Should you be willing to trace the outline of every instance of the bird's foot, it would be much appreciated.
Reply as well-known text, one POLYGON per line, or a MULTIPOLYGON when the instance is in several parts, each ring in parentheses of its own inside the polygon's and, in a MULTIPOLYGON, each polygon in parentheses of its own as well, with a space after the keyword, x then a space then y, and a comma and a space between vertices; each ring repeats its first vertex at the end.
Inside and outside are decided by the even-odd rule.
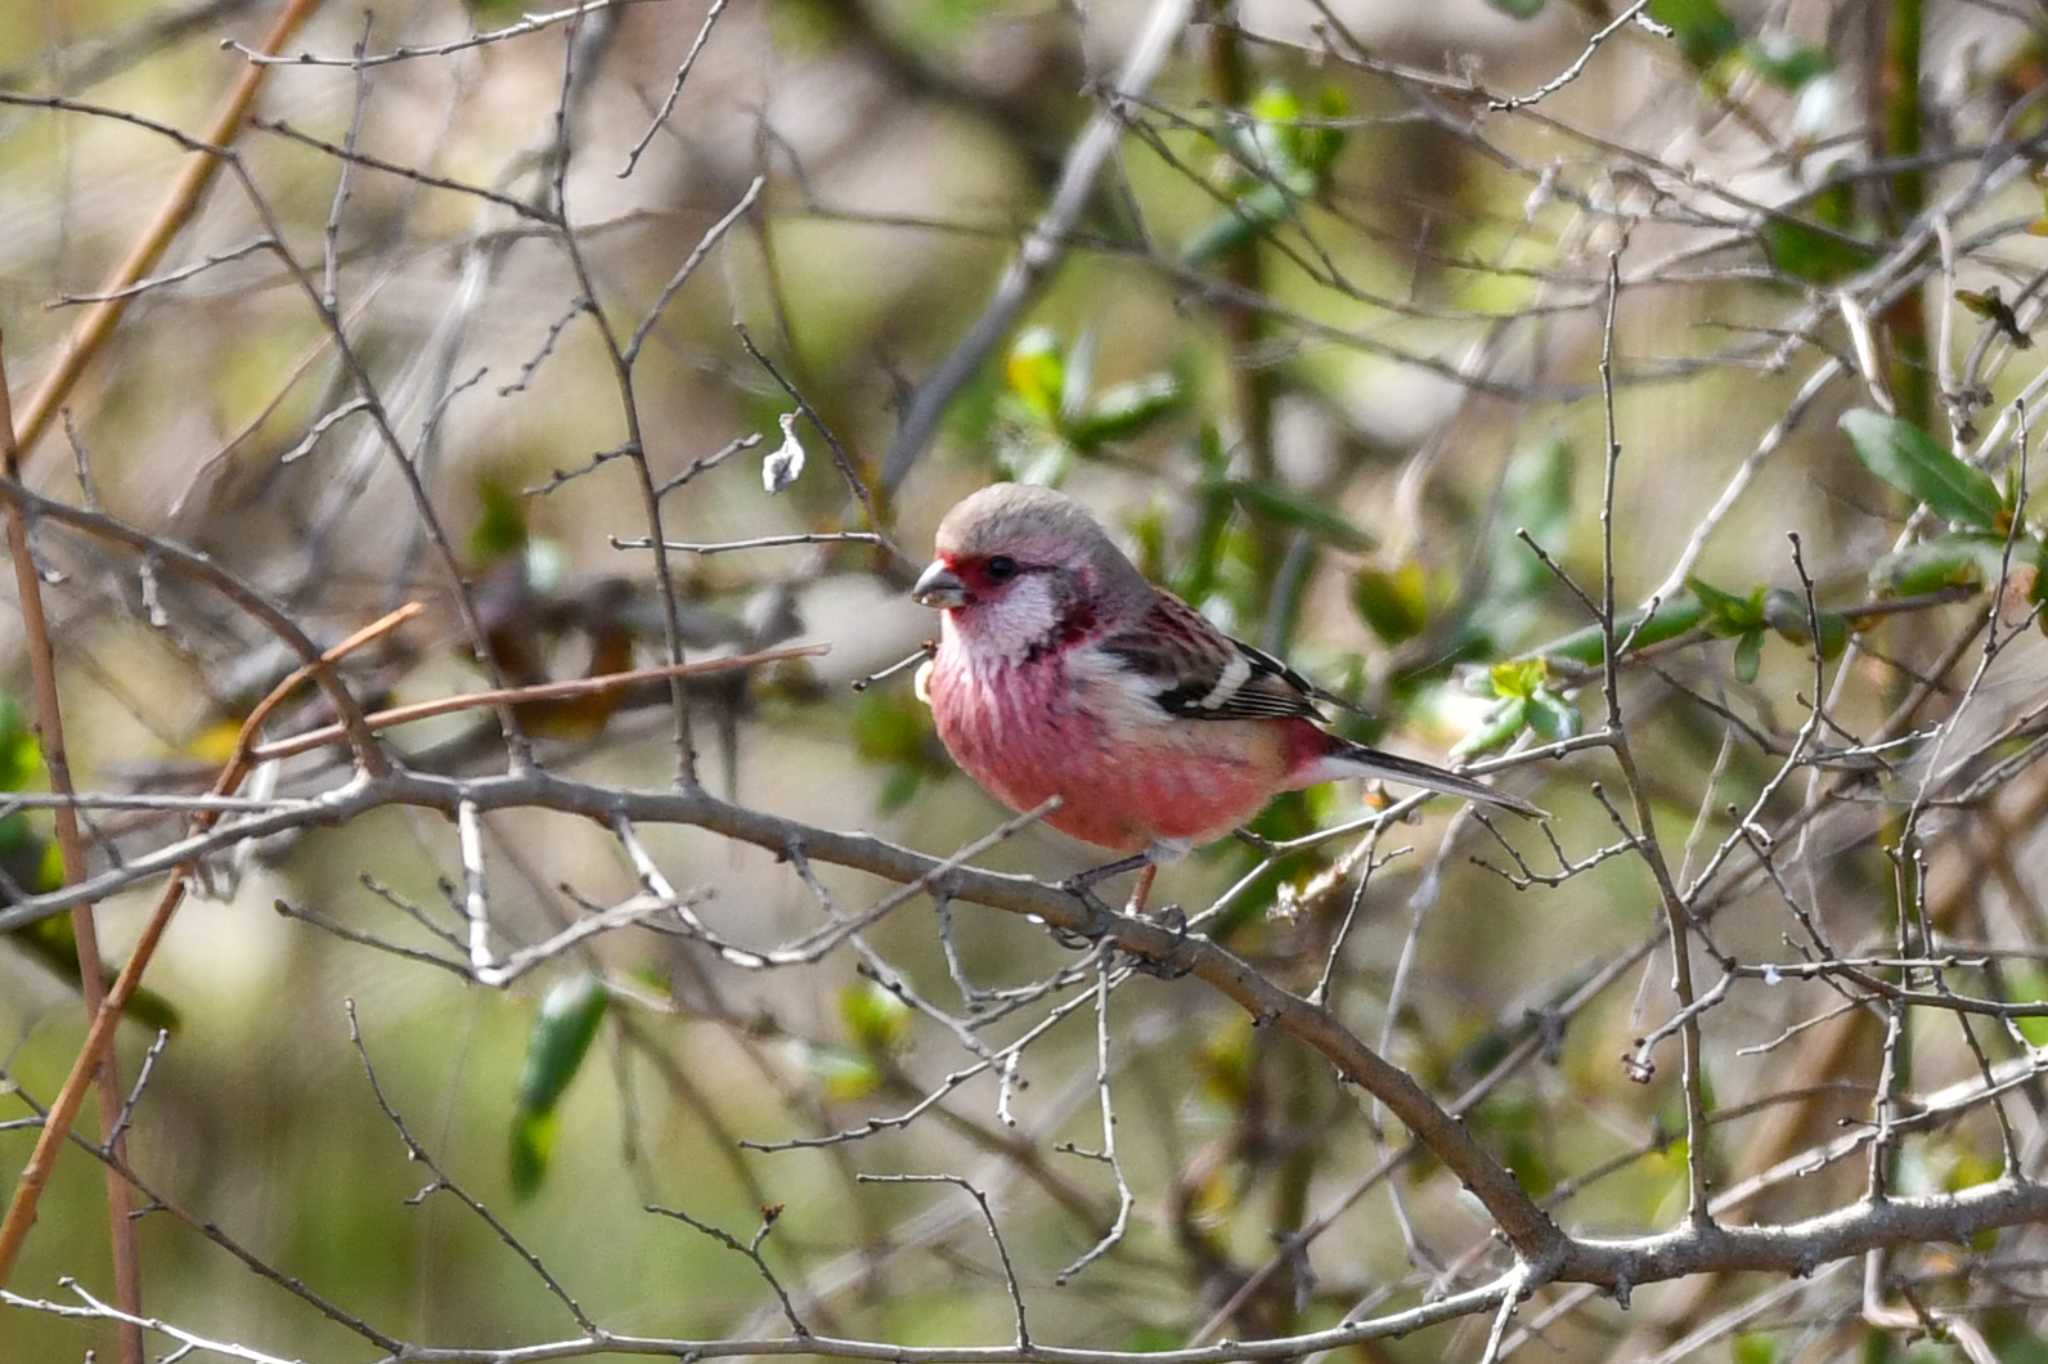
POLYGON ((1059 888, 1079 900, 1087 915, 1086 927, 1070 928, 1049 924, 1048 929, 1055 942, 1067 950, 1083 950, 1097 945, 1110 929, 1116 913, 1089 888, 1093 883, 1086 872, 1059 882, 1059 888))
POLYGON ((1176 964, 1183 946, 1189 942, 1189 919, 1178 904, 1168 904, 1147 916, 1151 921, 1170 928, 1174 936, 1172 944, 1163 952, 1155 956, 1142 958, 1133 957, 1133 969, 1163 980, 1177 980, 1189 974, 1193 968, 1192 958, 1183 964, 1176 964))

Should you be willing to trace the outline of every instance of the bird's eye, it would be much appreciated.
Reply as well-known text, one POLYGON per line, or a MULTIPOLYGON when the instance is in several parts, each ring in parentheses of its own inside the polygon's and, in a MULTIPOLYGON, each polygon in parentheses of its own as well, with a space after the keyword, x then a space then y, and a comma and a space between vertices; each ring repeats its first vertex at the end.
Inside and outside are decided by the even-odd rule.
POLYGON ((1019 565, 1009 556, 997 555, 989 558, 984 565, 985 572, 990 581, 1000 583, 1013 578, 1019 571, 1019 565))

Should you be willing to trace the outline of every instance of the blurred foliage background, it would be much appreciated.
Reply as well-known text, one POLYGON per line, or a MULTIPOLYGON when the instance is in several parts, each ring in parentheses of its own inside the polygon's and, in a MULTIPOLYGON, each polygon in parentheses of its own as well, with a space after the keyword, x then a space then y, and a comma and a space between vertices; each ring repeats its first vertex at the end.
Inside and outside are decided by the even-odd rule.
MULTIPOLYGON (((904 594, 943 510, 993 478, 1056 482, 1091 503, 1153 578, 1359 704, 1344 732, 1417 755, 1482 758, 1568 739, 1602 723, 1600 631, 1526 539, 1597 597, 1607 436, 1599 366, 1615 261, 1613 568, 1637 750, 1663 845, 1696 873, 1744 809, 1783 819, 1849 769, 1861 785, 1804 835, 1800 873, 1845 950, 1884 951, 1896 914, 1880 816, 1934 760, 1912 746, 1773 786, 1813 700, 1816 625, 1833 688, 1826 746, 1857 745, 1921 687, 1930 725, 1967 693, 1983 715, 1949 753, 2010 762, 1930 834, 1927 900, 1952 943, 1998 948, 1967 988, 2005 1001, 2041 998, 2046 791, 2016 722, 2042 695, 2038 633, 1973 679, 1987 586, 2036 611, 2041 535, 2005 441, 2036 380, 2044 12, 2017 0, 1651 0, 1640 26, 1604 0, 1201 2, 1155 82, 1122 101, 1114 150, 1019 319, 951 401, 930 448, 891 455, 910 398, 980 315, 1154 6, 1129 0, 732 0, 621 4, 571 23, 523 21, 517 5, 322 5, 271 74, 239 149, 275 221, 223 178, 105 349, 27 460, 29 484, 206 553, 274 595, 323 643, 410 598, 430 613, 350 667, 358 695, 392 705, 482 686, 437 552, 316 311, 261 238, 278 230, 315 276, 331 251, 334 310, 402 439, 511 682, 594 674, 665 660, 664 619, 630 460, 618 381, 587 302, 626 337, 716 222, 765 182, 646 333, 631 397, 672 542, 885 531, 902 550, 846 539, 670 557, 691 656, 824 641, 831 654, 689 684, 707 786, 747 806, 947 854, 1004 817, 942 754, 906 671, 853 690, 937 629, 904 594), (560 182, 580 260, 541 216, 560 182), (1819 607, 1811 616, 1786 536, 1798 534, 1819 607), (816 411, 806 421, 734 323, 816 411), (825 428, 876 505, 851 496, 825 428), (672 115, 655 114, 705 32, 672 115)), ((976 1210, 955 1189, 856 1185, 854 1171, 968 1171, 989 1188, 1046 1340, 1141 1351, 1224 1337, 1308 1330, 1475 1280, 1487 1222, 1427 1159, 1382 1170, 1405 1138, 1313 1058, 1190 983, 1133 977, 1113 1003, 1119 1149, 1137 1204, 1123 1244, 1060 1287, 1117 1207, 1098 1149, 1091 973, 1003 1091, 980 1075, 911 1124, 820 1149, 747 1150, 903 1113, 972 1055, 877 979, 962 1007, 956 981, 1011 988, 1070 966, 1074 954, 1016 917, 918 898, 816 966, 744 973, 690 938, 635 929, 591 939, 500 991, 359 940, 444 954, 464 875, 447 819, 393 808, 236 847, 180 915, 118 1042, 124 1076, 171 1026, 130 1141, 151 1187, 377 1328, 419 1343, 514 1346, 573 1334, 574 1322, 492 1230, 429 1182, 371 1096, 342 1002, 410 1132, 612 1331, 687 1337, 778 1333, 782 1318, 748 1259, 642 1205, 677 1207, 746 1241, 775 1206, 764 1253, 817 1329, 915 1344, 1005 1341, 1012 1309, 976 1210), (1277 1242, 1363 1182, 1364 1195, 1253 1292, 1239 1291, 1277 1242)), ((1474 1090, 1469 1126, 1577 1230, 1670 1226, 1686 1196, 1675 1050, 1643 1084, 1619 1061, 1672 1012, 1653 887, 1614 842, 1590 755, 1507 778, 1556 812, 1560 859, 1533 828, 1490 830, 1440 803, 1382 831, 1332 1007, 1446 1102, 1474 1090)), ((200 791, 291 658, 216 595, 133 557, 42 526, 72 764, 82 791, 200 791)), ((54 364, 88 294, 141 231, 178 165, 170 142, 130 123, 0 103, 0 323, 18 396, 54 364)), ((1717 1188, 1817 1146, 1866 1113, 1884 1028, 1822 985, 1743 981, 1709 1017, 1717 1188)), ((253 0, 47 0, 0 10, 0 92, 68 97, 200 129, 273 9, 253 0)), ((1958 1359, 1957 1347, 1862 1323, 1858 1266, 1833 1264, 1797 1294, 1743 1276, 1567 1301, 1515 1349, 1573 1358, 1958 1359)), ((1162 893, 1193 912, 1249 876, 1207 931, 1293 990, 1310 990, 1350 906, 1355 839, 1269 856, 1229 843, 1168 871, 1162 893)), ((298 1359, 365 1358, 366 1343, 161 1213, 140 1220, 146 1306, 190 1330, 298 1359)), ((621 845, 600 825, 531 809, 485 819, 495 927, 521 945, 641 888, 621 845)), ((692 828, 646 827, 645 845, 725 940, 766 947, 817 928, 821 902, 782 857, 692 828)), ((676 775, 665 684, 520 711, 549 769, 592 782, 661 788, 676 775)), ((85 1028, 60 917, 0 943, 0 1063, 38 1103, 59 1086, 85 1028)), ((2048 1359, 2026 1269, 2037 1229, 1893 1260, 1925 1299, 1965 1311, 2006 1360, 2048 1359)), ((38 1298, 109 1276, 100 1169, 67 1152, 11 1289, 38 1298)), ((1902 1144, 1900 1187, 1960 1190, 2002 1170, 1999 1129, 1982 1107, 1902 1144)), ((1714 941, 1743 962, 1794 958, 1785 906, 1752 867, 1716 889, 1714 941)), ((17 613, 0 609, 0 786, 41 790, 17 613)), ((498 732, 481 712, 400 729, 407 761, 444 773, 502 770, 498 732)), ((27 1361, 113 1351, 112 1332, 28 1310, 0 1310, 0 1356, 27 1361)), ((46 810, 10 808, 0 826, 9 900, 58 885, 46 810)), ((1285 841, 1371 813, 1378 795, 1331 787, 1278 801, 1255 832, 1285 841)), ((87 821, 100 869, 172 840, 181 815, 106 808, 87 821)), ((1854 1200, 1860 1160, 1771 1186, 1749 1213, 1786 1220, 1854 1200)), ((1928 1094, 1978 1073, 1956 1030, 1929 1023, 1909 1039, 1911 1087, 1928 1094)), ((1484 1318, 1354 1348, 1361 1361, 1476 1358, 1484 1318)), ((1055 879, 1092 860, 1048 831, 1024 830, 977 861, 1055 879)), ((118 964, 154 894, 141 886, 102 905, 103 943, 118 964)), ((338 757, 266 768, 281 793, 338 782, 338 757)), ((819 864, 819 884, 852 911, 888 886, 819 864)), ((1985 1032, 1994 1060, 2031 1056, 2033 1019, 1985 1032)), ((34 1133, 0 1128, 0 1172, 12 1181, 34 1133)), ((986 1025, 1008 1042, 1044 1008, 986 1025)), ((310 700, 279 733, 329 718, 310 700)))

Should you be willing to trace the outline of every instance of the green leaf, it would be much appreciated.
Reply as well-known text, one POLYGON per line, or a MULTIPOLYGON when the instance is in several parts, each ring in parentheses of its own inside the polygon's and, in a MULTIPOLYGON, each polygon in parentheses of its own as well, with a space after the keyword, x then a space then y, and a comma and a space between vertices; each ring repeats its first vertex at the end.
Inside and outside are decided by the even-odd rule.
MULTIPOLYGON (((1997 582, 2005 560, 2006 542, 2002 536, 1979 533, 1954 533, 1908 546, 1877 561, 1870 570, 1869 581, 1874 589, 1894 595, 1918 595, 1954 586, 1983 586, 1997 582)), ((2024 538, 2013 543, 2012 562, 2016 565, 2041 565, 2044 548, 2040 542, 2024 538)))
POLYGON ((828 1099, 841 1102, 855 1101, 873 1093, 882 1084, 881 1072, 870 1057, 837 1047, 813 1045, 803 1049, 806 1068, 821 1085, 828 1099))
POLYGON ((1548 680, 1548 668, 1545 660, 1540 654, 1496 663, 1489 670, 1488 678, 1494 695, 1503 698, 1530 698, 1548 680))
MULTIPOLYGON (((1782 637, 1794 643, 1805 644, 1810 642, 1812 622, 1809 617, 1807 601, 1803 594, 1780 588, 1765 593, 1763 614, 1766 623, 1782 637)), ((1848 620, 1838 612, 1815 610, 1814 615, 1819 621, 1822 656, 1830 659, 1836 657, 1846 645, 1849 629, 1848 620)))
POLYGON ((540 1112, 553 1107, 577 1072, 604 1016, 609 997, 601 977, 587 972, 559 981, 544 997, 529 1038, 528 1051, 519 1081, 518 1102, 523 1109, 540 1112))
POLYGON ((558 1125, 556 1114, 552 1110, 542 1113, 519 1113, 515 1117, 511 1133, 509 1177, 513 1193, 520 1198, 532 1197, 543 1182, 553 1147, 558 1125))
POLYGON ((1330 125, 1350 113, 1349 98, 1342 86, 1331 84, 1323 87, 1318 93, 1313 114, 1318 126, 1300 127, 1296 147, 1296 155, 1300 165, 1314 177, 1313 189, 1319 189, 1346 140, 1346 129, 1330 125))
POLYGON ((10 695, 0 692, 0 791, 19 791, 42 780, 43 767, 36 737, 27 723, 23 707, 10 695))
POLYGON ((1069 424, 1066 434, 1075 446, 1087 450, 1106 442, 1124 439, 1140 434, 1160 419, 1184 406, 1186 387, 1172 374, 1160 373, 1111 387, 1082 415, 1069 424))
POLYGON ((1832 60, 1824 50, 1801 42, 1787 33, 1779 31, 1759 36, 1742 44, 1741 60, 1764 79, 1785 89, 1795 91, 1834 68, 1832 60))
POLYGON ((1005 360, 1004 375, 1009 392, 1017 398, 1028 412, 1049 428, 1057 428, 1065 380, 1065 358, 1059 341, 1049 329, 1036 327, 1023 332, 1012 346, 1005 360))
POLYGON ((1951 522, 1986 531, 1999 529, 2004 505, 1995 483, 1981 471, 1955 457, 1914 424, 1872 409, 1862 408, 1845 413, 1839 421, 1860 459, 1874 474, 1951 522))
POLYGON ((916 697, 900 689, 870 688, 862 693, 854 708, 851 725, 852 742, 857 756, 871 762, 910 763, 918 761, 925 753, 926 737, 930 731, 929 711, 916 697))
POLYGON ((884 1054, 899 1046, 907 1036, 911 1010, 898 996, 872 980, 863 979, 841 990, 838 997, 839 1014, 848 1036, 862 1051, 872 1054, 884 1054))
POLYGON ((1496 1097, 1481 1105, 1468 1120, 1474 1129, 1488 1138, 1488 1144, 1498 1149, 1503 1162, 1512 1172, 1515 1179, 1531 1196, 1541 1198, 1555 1187, 1556 1176, 1544 1152, 1555 1137, 1548 1115, 1534 1102, 1526 1098, 1496 1097))
POLYGON ((1682 55, 1695 67, 1704 70, 1735 49, 1740 43, 1740 32, 1735 22, 1715 0, 1652 0, 1647 9, 1649 17, 1673 30, 1682 55))
POLYGON ((1795 218, 1773 216, 1760 228, 1760 236, 1768 258, 1776 270, 1815 285, 1829 285, 1868 269, 1878 258, 1877 249, 1844 239, 1840 234, 1795 218))
POLYGON ((1583 728, 1582 716, 1576 707, 1548 688, 1540 688, 1531 695, 1526 718, 1531 728, 1547 742, 1555 742, 1579 736, 1583 728))
POLYGON ((1122 1349, 1130 1353, 1147 1353, 1173 1351, 1180 1348, 1185 1338, 1183 1331, 1164 1326, 1143 1324, 1132 1328, 1124 1338, 1122 1349))
MULTIPOLYGON (((42 967, 76 990, 82 979, 82 969, 70 920, 61 915, 40 920, 0 937, 6 943, 38 962, 42 967)), ((151 1030, 180 1031, 181 1018, 174 1004, 146 986, 139 986, 130 997, 122 1015, 151 1030)), ((63 882, 60 854, 54 842, 26 851, 42 853, 38 860, 56 865, 43 868, 33 878, 16 875, 18 858, 8 858, 9 872, 18 882, 37 890, 54 889, 63 882)), ((103 968, 102 985, 111 989, 118 972, 110 962, 103 968)))
POLYGON ((1501 487, 1499 525, 1502 532, 1494 544, 1488 580, 1492 591, 1521 597, 1532 596, 1546 589, 1553 576, 1515 532, 1526 531, 1530 538, 1553 555, 1561 553, 1570 530, 1572 456, 1568 442, 1552 437, 1517 454, 1507 467, 1501 487))
MULTIPOLYGON (((1633 652, 1679 636, 1700 625, 1705 615, 1705 608, 1696 596, 1687 592, 1659 605, 1647 622, 1639 610, 1617 618, 1615 636, 1617 647, 1634 631, 1634 640, 1628 651, 1633 652)), ((1601 628, 1595 623, 1529 652, 1533 655, 1561 659, 1591 666, 1603 662, 1604 644, 1601 628)))
POLYGON ((1290 216, 1294 195, 1277 184, 1263 183, 1236 200, 1233 205, 1199 229, 1182 247, 1182 264, 1199 265, 1244 247, 1290 216))
POLYGON ((1758 676, 1764 635, 1762 629, 1757 629, 1740 636, 1733 657, 1733 668, 1736 678, 1746 684, 1754 682, 1758 676))
POLYGON ((1526 20, 1540 14, 1547 0, 1488 0, 1493 7, 1517 19, 1526 20))
POLYGON ((2016 349, 2031 349, 2033 340, 2019 324, 2016 312, 2003 298, 1999 286, 1993 285, 1982 291, 1957 289, 1952 297, 1974 315, 1991 322, 2016 349))
POLYGON ((1747 598, 1725 592, 1696 577, 1688 580, 1688 585, 1706 610, 1704 623, 1711 633, 1723 637, 1732 637, 1748 633, 1763 623, 1763 594, 1760 588, 1747 598))
MULTIPOLYGON (((2034 1003, 2048 1000, 2048 973, 2033 962, 2007 962, 2004 972, 2006 1000, 2011 1003, 2034 1003)), ((2035 1016, 2014 1019, 2015 1026, 2031 1045, 2037 1048, 2048 1044, 2048 1017, 2035 1016)))
POLYGON ((1369 564, 1358 571, 1352 582, 1352 600, 1360 615, 1385 644, 1396 645, 1420 634, 1428 623, 1425 574, 1422 565, 1414 560, 1408 560, 1395 569, 1389 571, 1369 564))
POLYGON ((1042 439, 1005 443, 998 453, 998 465, 1013 481, 1036 486, 1059 487, 1071 469, 1077 453, 1071 443, 1056 435, 1046 434, 1042 439))
POLYGON ((1200 515, 1189 556, 1172 583, 1176 594, 1197 606, 1209 597, 1218 582, 1234 503, 1226 489, 1228 454, 1217 428, 1205 421, 1194 444, 1194 452, 1204 472, 1204 482, 1198 490, 1200 515))
POLYGON ((924 773, 918 766, 903 764, 894 768, 885 779, 876 799, 877 813, 888 814, 907 807, 915 798, 922 785, 924 773))
POLYGON ((1491 712, 1479 726, 1465 736, 1450 752, 1451 757, 1460 759, 1481 754, 1506 746, 1519 734, 1526 724, 1530 702, 1524 697, 1513 697, 1505 700, 1491 712))
POLYGON ((1292 526, 1345 548, 1363 551, 1373 547, 1373 538, 1322 502, 1274 484, 1241 480, 1225 480, 1220 486, 1245 512, 1292 526))
POLYGON ((1202 1095, 1231 1111, 1241 1108, 1252 1096, 1255 1039, 1249 1015, 1239 1014, 1225 1015, 1196 1045, 1192 1060, 1192 1067, 1202 1095))
POLYGON ((1249 147, 1242 140, 1237 144, 1245 159, 1267 173, 1283 178, 1303 165, 1300 149, 1304 108, 1297 94, 1283 81, 1269 81, 1255 94, 1246 109, 1252 120, 1249 147))
POLYGON ((1777 1364, 1780 1354, 1776 1337, 1760 1331, 1738 1335, 1731 1343, 1730 1364, 1777 1364))
POLYGON ((507 485, 492 477, 486 477, 478 481, 477 490, 480 502, 480 516, 470 535, 468 548, 471 563, 479 567, 489 565, 524 550, 528 542, 529 532, 524 499, 507 485))
POLYGON ((511 1136, 511 1180, 514 1193, 521 1198, 535 1193, 545 1174, 554 1136, 553 1113, 559 1099, 585 1059, 608 1005, 608 994, 601 978, 586 972, 557 983, 544 998, 529 1037, 527 1054, 518 1085, 518 1105, 511 1136))

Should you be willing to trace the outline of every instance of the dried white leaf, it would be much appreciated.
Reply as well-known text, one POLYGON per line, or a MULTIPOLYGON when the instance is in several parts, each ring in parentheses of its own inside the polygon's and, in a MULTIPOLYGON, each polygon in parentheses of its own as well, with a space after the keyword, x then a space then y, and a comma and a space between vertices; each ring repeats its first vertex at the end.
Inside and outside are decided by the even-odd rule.
POLYGON ((800 413, 792 411, 781 415, 780 424, 783 434, 783 444, 763 458, 762 479, 765 491, 772 495, 780 492, 795 482, 802 472, 806 461, 806 453, 794 429, 800 413))

